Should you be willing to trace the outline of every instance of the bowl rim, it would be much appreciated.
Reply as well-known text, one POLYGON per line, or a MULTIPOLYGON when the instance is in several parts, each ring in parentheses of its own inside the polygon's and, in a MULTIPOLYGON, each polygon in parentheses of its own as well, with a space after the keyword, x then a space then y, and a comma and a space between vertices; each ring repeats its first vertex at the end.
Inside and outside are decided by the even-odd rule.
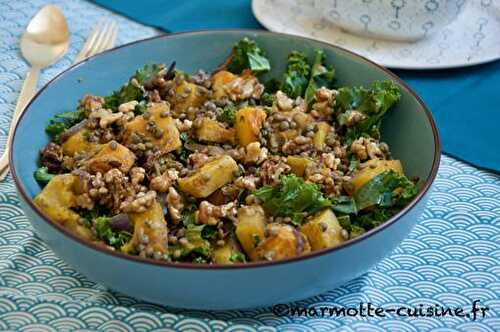
POLYGON ((431 113, 423 101, 403 80, 386 68, 364 57, 344 48, 311 38, 288 34, 255 29, 205 29, 186 32, 169 33, 138 40, 115 47, 88 58, 81 62, 73 65, 58 74, 50 80, 37 92, 26 106, 14 129, 13 135, 9 145, 9 164, 13 166, 14 143, 19 125, 26 114, 25 110, 53 83, 66 74, 94 59, 122 48, 155 39, 168 39, 177 37, 210 35, 214 33, 222 34, 227 33, 254 34, 282 36, 320 44, 327 48, 333 48, 341 51, 354 58, 385 72, 391 79, 410 93, 420 106, 426 115, 432 130, 434 141, 434 155, 431 170, 425 182, 415 197, 401 210, 382 224, 353 239, 347 241, 336 247, 318 250, 299 256, 276 261, 264 261, 229 264, 206 264, 182 262, 170 262, 145 258, 111 250, 97 244, 87 241, 72 233, 62 225, 52 221, 34 204, 33 199, 26 192, 21 180, 17 174, 15 166, 11 168, 11 173, 17 189, 22 198, 39 217, 52 227, 70 239, 99 253, 135 263, 150 265, 161 267, 181 269, 210 270, 250 269, 277 266, 283 264, 292 264, 322 256, 349 247, 374 235, 396 222, 413 208, 428 192, 437 175, 441 157, 441 145, 438 130, 431 113))

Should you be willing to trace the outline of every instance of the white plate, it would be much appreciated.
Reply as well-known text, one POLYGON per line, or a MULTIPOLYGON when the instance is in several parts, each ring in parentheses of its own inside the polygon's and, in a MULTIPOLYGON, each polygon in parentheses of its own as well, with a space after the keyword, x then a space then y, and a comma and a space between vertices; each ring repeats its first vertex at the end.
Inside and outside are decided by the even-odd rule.
POLYGON ((500 0, 473 0, 469 2, 461 15, 450 25, 428 38, 413 43, 407 42, 394 42, 361 37, 350 34, 336 27, 326 19, 314 15, 314 0, 304 1, 276 0, 253 0, 252 9, 255 16, 263 26, 272 31, 280 32, 309 37, 337 45, 364 56, 382 65, 393 68, 410 69, 438 69, 469 66, 489 62, 500 58, 500 0))

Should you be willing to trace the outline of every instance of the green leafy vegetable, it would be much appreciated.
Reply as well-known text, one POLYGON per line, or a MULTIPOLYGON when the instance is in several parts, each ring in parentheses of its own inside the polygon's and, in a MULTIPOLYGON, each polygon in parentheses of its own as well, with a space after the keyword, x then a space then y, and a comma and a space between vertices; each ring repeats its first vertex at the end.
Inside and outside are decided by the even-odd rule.
POLYGON ((211 247, 209 242, 203 238, 202 234, 203 230, 207 225, 191 225, 186 228, 185 236, 190 244, 185 246, 185 250, 188 250, 202 255, 206 257, 211 257, 211 247))
POLYGON ((183 161, 181 162, 187 163, 188 158, 191 153, 192 152, 185 148, 186 144, 187 143, 192 142, 192 140, 188 135, 187 133, 183 132, 179 133, 179 137, 182 143, 181 147, 180 147, 174 152, 175 156, 171 156, 171 159, 178 160, 183 161))
POLYGON ((222 113, 218 116, 218 120, 226 123, 232 126, 234 125, 237 109, 234 105, 228 105, 223 108, 222 113))
POLYGON ((139 101, 143 98, 144 92, 140 86, 152 79, 162 70, 164 69, 164 65, 154 64, 146 64, 145 66, 137 70, 127 83, 119 90, 113 92, 110 96, 104 97, 105 102, 104 107, 109 109, 116 110, 120 104, 135 100, 139 101), (132 83, 132 79, 135 79, 139 85, 132 83))
POLYGON ((183 143, 187 141, 188 137, 188 136, 185 132, 181 132, 179 135, 180 140, 181 140, 183 143))
POLYGON ((100 216, 106 215, 105 214, 105 208, 102 206, 98 205, 91 210, 83 209, 81 209, 78 213, 86 226, 90 228, 92 226, 93 220, 94 220, 100 216))
POLYGON ((261 96, 260 101, 262 106, 272 106, 272 105, 274 101, 274 94, 280 89, 281 83, 280 81, 274 78, 272 78, 264 83, 264 88, 265 86, 264 92, 261 96))
POLYGON ((375 206, 388 207, 396 205, 404 205, 415 196, 417 190, 414 184, 404 176, 392 170, 389 170, 378 175, 373 178, 354 193, 354 198, 358 210, 362 210, 368 207, 375 206))
POLYGON ((250 69, 254 74, 258 74, 266 72, 270 70, 270 65, 269 61, 266 57, 264 52, 256 43, 256 42, 247 38, 244 38, 234 45, 232 52, 231 60, 228 66, 228 70, 233 73, 239 74, 246 69, 250 69))
POLYGON ((86 115, 86 111, 81 107, 77 107, 76 111, 66 112, 55 115, 53 119, 50 120, 45 130, 47 134, 51 137, 53 141, 58 142, 62 133, 69 128, 85 119, 86 115))
POLYGON ((44 166, 45 167, 39 167, 34 173, 34 177, 37 182, 43 185, 47 184, 55 175, 50 173, 49 174, 48 168, 44 166))
POLYGON ((359 167, 360 163, 360 161, 352 155, 351 154, 348 168, 348 172, 351 173, 355 171, 359 167))
POLYGON ((331 209, 340 214, 337 218, 342 227, 350 233, 351 237, 355 237, 383 223, 399 211, 399 207, 405 204, 415 196, 417 191, 415 184, 402 175, 392 170, 390 170, 376 176, 355 192, 353 197, 342 196, 331 199, 332 204, 331 209))
POLYGON ((70 127, 80 122, 85 119, 86 115, 86 113, 85 109, 81 107, 77 107, 76 111, 66 112, 55 115, 55 119, 60 120, 61 120, 69 127, 70 127))
POLYGON ((253 193, 256 197, 263 201, 263 206, 268 213, 274 216, 291 217, 294 224, 301 224, 306 214, 310 213, 314 213, 325 207, 331 206, 331 202, 324 197, 320 189, 317 185, 304 182, 303 179, 294 175, 281 176, 280 182, 276 187, 264 186, 253 193))
POLYGON ((260 100, 262 105, 267 107, 271 107, 274 101, 274 95, 270 93, 264 92, 262 95, 260 100))
POLYGON ((140 83, 138 84, 143 84, 152 79, 162 70, 166 67, 162 64, 147 64, 141 68, 137 70, 133 77, 134 78, 140 83))
POLYGON ((94 219, 94 224, 97 237, 102 240, 109 245, 114 247, 119 248, 129 241, 132 235, 129 232, 123 231, 116 232, 110 227, 109 222, 110 218, 105 216, 101 216, 94 219))
POLYGON ((349 233, 350 234, 350 238, 354 238, 359 236, 366 232, 366 230, 364 228, 357 225, 351 225, 351 229, 349 233))
POLYGON ((313 65, 311 71, 311 76, 307 88, 305 92, 305 98, 306 104, 310 104, 314 98, 315 91, 321 87, 332 88, 335 74, 335 72, 333 68, 326 66, 325 61, 325 54, 322 49, 315 50, 315 55, 313 65))
POLYGON ((194 211, 187 209, 185 209, 182 214, 181 217, 182 222, 185 227, 192 226, 190 225, 195 225, 195 216, 194 211))
POLYGON ((60 138, 60 136, 67 128, 67 126, 62 122, 57 122, 51 121, 47 126, 45 130, 48 135, 53 139, 51 140, 58 142, 60 138))
POLYGON ((360 231, 355 229, 356 226, 364 231, 369 230, 376 227, 380 225, 386 221, 394 215, 398 210, 397 208, 382 207, 378 207, 372 210, 367 211, 357 216, 353 217, 351 228, 351 232, 355 231, 360 231))
POLYGON ((332 203, 331 209, 333 210, 333 211, 345 214, 356 214, 358 211, 355 200, 351 197, 347 196, 340 196, 330 199, 332 203))
POLYGON ((356 110, 366 115, 366 119, 347 129, 346 134, 348 146, 354 140, 364 135, 375 137, 379 137, 379 131, 382 119, 385 114, 395 103, 399 101, 401 95, 398 87, 391 81, 374 81, 369 89, 358 87, 346 87, 340 88, 336 99, 337 104, 341 111, 337 119, 340 124, 345 124, 345 111, 356 110))
POLYGON ((240 252, 233 252, 229 258, 229 260, 232 262, 239 262, 244 263, 246 262, 246 258, 244 254, 240 252))
POLYGON ((285 93, 289 97, 294 99, 305 94, 307 87, 309 83, 309 77, 311 72, 311 68, 307 61, 305 54, 297 51, 292 51, 288 57, 286 70, 284 74, 282 84, 281 82, 280 90, 285 93))
POLYGON ((134 110, 134 114, 136 115, 140 115, 144 114, 147 109, 147 107, 144 101, 141 102, 135 106, 134 110))
POLYGON ((184 237, 189 241, 185 244, 177 244, 169 246, 169 252, 172 253, 177 250, 181 252, 180 258, 184 258, 189 255, 201 256, 207 258, 211 256, 212 250, 210 242, 206 240, 203 236, 203 231, 206 225, 200 225, 188 224, 185 228, 185 233, 184 237))
POLYGON ((206 225, 203 229, 201 233, 202 237, 203 238, 207 240, 212 240, 216 238, 218 231, 216 226, 210 226, 206 225))
POLYGON ((339 223, 342 228, 347 230, 349 232, 351 228, 351 224, 350 217, 349 215, 341 215, 336 217, 339 223))
POLYGON ((271 78, 264 83, 264 92, 268 93, 269 94, 273 94, 277 92, 279 90, 281 83, 278 79, 274 78, 271 78))

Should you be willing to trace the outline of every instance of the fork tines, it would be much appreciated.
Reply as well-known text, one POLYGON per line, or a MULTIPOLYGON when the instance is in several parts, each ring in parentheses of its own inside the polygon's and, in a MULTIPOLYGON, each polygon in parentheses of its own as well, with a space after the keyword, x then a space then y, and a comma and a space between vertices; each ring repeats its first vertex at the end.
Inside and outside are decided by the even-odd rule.
POLYGON ((100 21, 94 29, 90 34, 84 44, 81 50, 75 58, 74 63, 79 62, 89 57, 104 51, 113 47, 117 34, 118 30, 118 26, 115 21, 109 20, 100 21))

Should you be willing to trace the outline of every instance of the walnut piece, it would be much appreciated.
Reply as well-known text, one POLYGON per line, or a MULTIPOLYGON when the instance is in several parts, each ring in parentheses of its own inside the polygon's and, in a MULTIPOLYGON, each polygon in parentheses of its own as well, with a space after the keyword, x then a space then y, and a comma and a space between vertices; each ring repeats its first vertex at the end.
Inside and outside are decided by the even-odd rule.
POLYGON ((235 219, 237 212, 237 206, 236 202, 230 202, 226 204, 222 205, 214 205, 207 201, 202 201, 199 206, 199 210, 195 212, 195 216, 197 223, 209 225, 217 225, 221 218, 226 218, 235 219))

